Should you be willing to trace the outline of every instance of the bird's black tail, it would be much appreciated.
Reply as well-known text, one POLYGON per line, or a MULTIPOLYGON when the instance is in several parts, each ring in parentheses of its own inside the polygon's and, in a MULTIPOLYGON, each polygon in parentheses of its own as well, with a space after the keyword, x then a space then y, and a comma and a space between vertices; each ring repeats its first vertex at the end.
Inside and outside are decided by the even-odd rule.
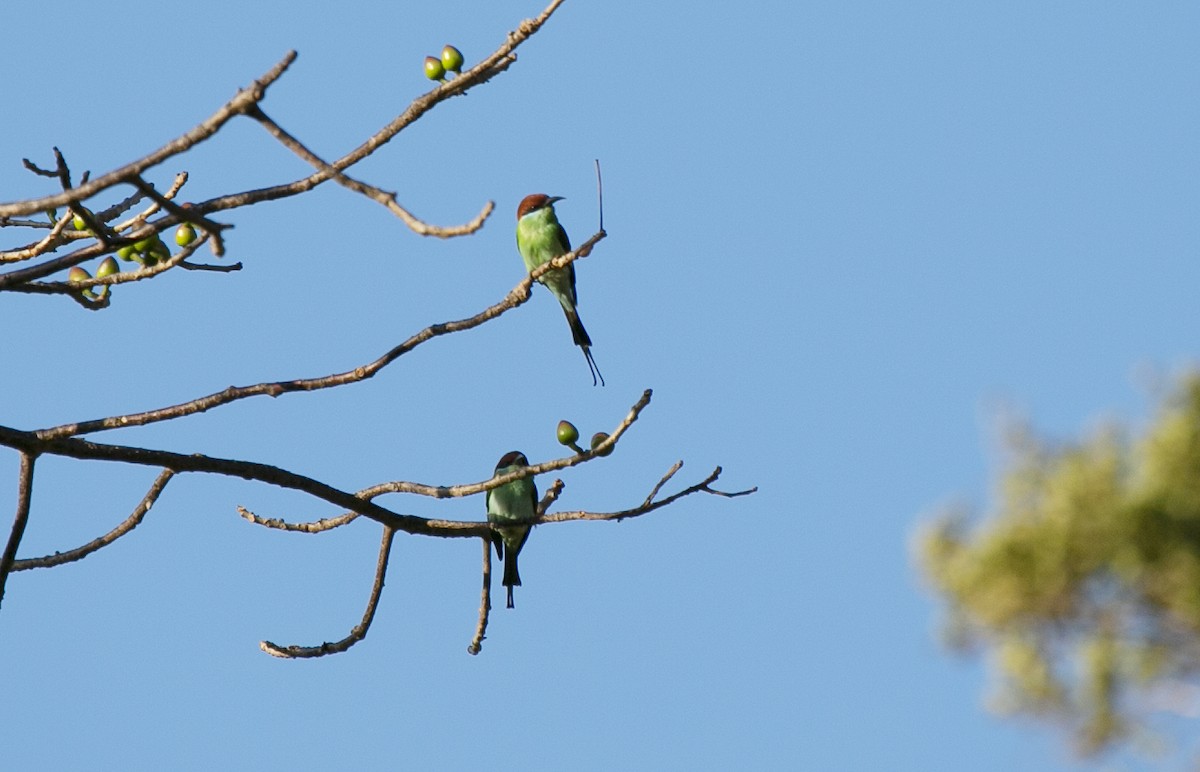
POLYGON ((521 586, 521 580, 519 575, 517 558, 518 552, 510 548, 506 561, 505 559, 502 584, 507 588, 507 599, 506 608, 515 608, 513 600, 513 586, 521 586))
POLYGON ((583 325, 576 310, 564 306, 564 310, 573 336, 573 340, 576 345, 583 347, 590 347, 592 344, 590 337, 583 325))
POLYGON ((595 362, 590 350, 591 340, 579 317, 578 312, 574 309, 563 306, 573 337, 575 345, 580 346, 584 354, 593 377, 593 385, 597 385, 597 380, 601 386, 605 385, 604 380, 595 362))

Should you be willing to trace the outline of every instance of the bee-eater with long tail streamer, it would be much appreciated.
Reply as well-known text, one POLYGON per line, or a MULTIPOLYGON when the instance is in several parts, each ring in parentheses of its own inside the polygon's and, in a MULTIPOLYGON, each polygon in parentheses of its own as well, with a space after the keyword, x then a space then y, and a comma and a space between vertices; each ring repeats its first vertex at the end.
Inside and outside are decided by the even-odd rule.
MULTIPOLYGON (((520 203, 517 213, 517 244, 527 270, 531 272, 539 266, 571 251, 568 237, 556 216, 553 203, 564 199, 559 196, 548 196, 540 193, 526 196, 520 203)), ((593 376, 593 384, 605 385, 590 350, 591 340, 578 315, 575 270, 573 262, 563 268, 549 271, 537 279, 554 294, 563 308, 573 336, 574 343, 581 347, 593 376)))

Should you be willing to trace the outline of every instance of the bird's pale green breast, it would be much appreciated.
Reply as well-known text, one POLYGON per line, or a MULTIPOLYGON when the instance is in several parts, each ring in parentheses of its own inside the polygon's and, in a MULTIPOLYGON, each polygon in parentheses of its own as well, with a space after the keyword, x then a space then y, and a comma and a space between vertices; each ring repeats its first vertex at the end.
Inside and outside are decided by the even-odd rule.
MULTIPOLYGON (((487 497, 487 518, 491 522, 529 521, 536 515, 537 494, 536 486, 532 478, 526 478, 505 484, 488 492, 487 497)), ((516 471, 520 466, 510 466, 497 470, 497 476, 516 471)))
POLYGON ((531 271, 548 261, 569 251, 569 246, 564 237, 564 233, 551 207, 544 207, 527 214, 518 220, 517 231, 517 244, 527 269, 531 271))
MULTIPOLYGON (((529 213, 519 219, 517 226, 517 244, 525 265, 530 272, 552 259, 570 251, 570 244, 551 207, 545 207, 529 213)), ((574 265, 569 265, 564 269, 551 271, 540 277, 539 281, 546 286, 566 305, 576 304, 574 265)))

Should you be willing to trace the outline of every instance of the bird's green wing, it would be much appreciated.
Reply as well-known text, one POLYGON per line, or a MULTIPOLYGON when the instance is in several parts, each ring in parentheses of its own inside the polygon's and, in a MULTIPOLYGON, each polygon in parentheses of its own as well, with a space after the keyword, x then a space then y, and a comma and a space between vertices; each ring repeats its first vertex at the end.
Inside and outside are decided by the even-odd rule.
POLYGON ((555 226, 557 230, 557 234, 564 249, 564 253, 572 251, 569 238, 560 223, 555 222, 555 226))
MULTIPOLYGON (((503 560, 503 541, 501 536, 498 531, 493 530, 491 536, 491 540, 495 548, 498 560, 503 560)), ((491 506, 491 501, 494 488, 485 492, 485 503, 488 521, 490 521, 492 513, 491 506)))

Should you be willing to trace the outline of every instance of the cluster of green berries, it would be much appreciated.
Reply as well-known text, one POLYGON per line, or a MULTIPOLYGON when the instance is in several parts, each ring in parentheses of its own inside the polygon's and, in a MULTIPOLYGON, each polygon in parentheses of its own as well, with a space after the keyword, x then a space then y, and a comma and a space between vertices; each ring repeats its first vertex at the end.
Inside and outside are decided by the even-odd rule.
MULTIPOLYGON (((112 256, 108 256, 101 263, 96 271, 95 278, 102 279, 119 272, 119 267, 116 261, 112 256)), ((82 294, 89 299, 96 300, 104 298, 109 293, 110 285, 101 285, 96 287, 90 287, 82 289, 82 294)), ((90 280, 92 277, 87 270, 79 266, 73 266, 68 273, 68 281, 73 284, 90 280)))
POLYGON ((443 47, 440 58, 428 55, 425 59, 424 68, 425 74, 429 79, 437 81, 445 81, 447 71, 456 75, 460 74, 464 61, 462 53, 454 46, 448 44, 443 47))
MULTIPOLYGON (((170 258, 170 250, 163 241, 159 234, 155 233, 130 245, 122 246, 116 253, 119 258, 123 260, 136 262, 148 267, 154 266, 160 261, 164 261, 170 258)), ((189 222, 179 225, 175 233, 175 242, 181 247, 186 246, 194 242, 197 236, 195 228, 189 222)))
MULTIPOLYGON (((134 262, 150 267, 170 258, 171 252, 157 232, 143 239, 117 249, 116 256, 122 260, 134 262)), ((175 242, 182 247, 188 246, 196 240, 197 232, 190 223, 182 223, 175 232, 175 242)), ((104 278, 119 272, 118 263, 110 256, 102 261, 95 274, 95 278, 104 278)), ((75 266, 68 271, 68 282, 75 283, 91 280, 92 276, 87 270, 79 266, 75 266)), ((81 294, 90 299, 99 299, 106 296, 110 285, 101 285, 94 288, 84 288, 81 294)), ((81 215, 75 214, 72 220, 72 226, 77 231, 88 231, 87 223, 81 215)))
MULTIPOLYGON (((580 435, 576 427, 570 421, 560 420, 557 429, 557 439, 559 443, 572 449, 581 454, 585 452, 577 444, 580 435)), ((592 450, 609 438, 608 433, 598 432, 591 437, 590 446, 592 450)), ((601 456, 609 456, 614 448, 610 447, 597 454, 601 456)))

